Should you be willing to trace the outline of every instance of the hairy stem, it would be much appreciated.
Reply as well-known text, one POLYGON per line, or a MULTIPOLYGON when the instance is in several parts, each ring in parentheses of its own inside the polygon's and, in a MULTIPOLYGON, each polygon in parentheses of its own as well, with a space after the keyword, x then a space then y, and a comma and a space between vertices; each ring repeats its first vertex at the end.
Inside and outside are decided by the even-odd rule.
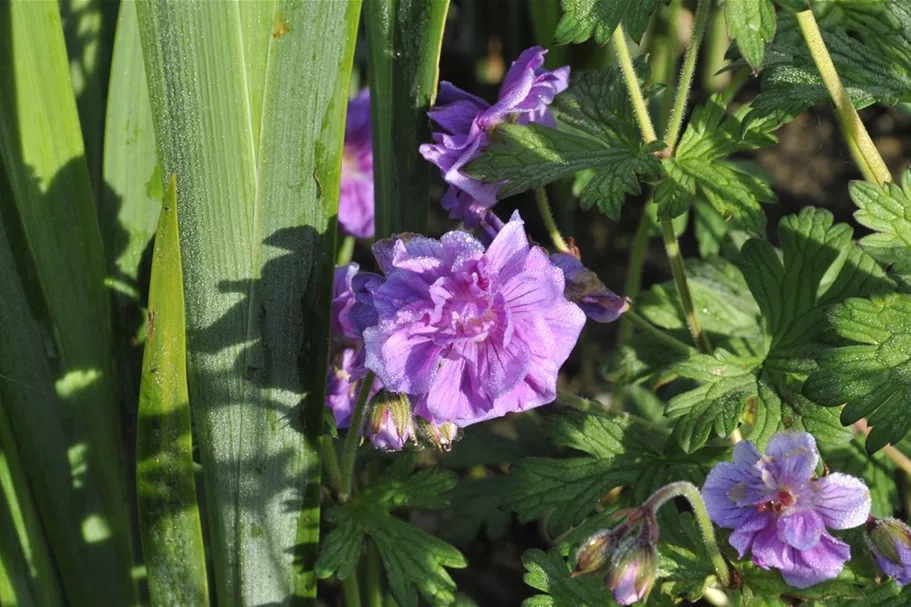
POLYGON ((648 111, 647 107, 630 54, 626 39, 625 31, 621 25, 617 25, 612 37, 618 62, 622 72, 634 109, 637 120, 645 142, 648 143, 656 140, 657 136, 648 111))
POLYGON ((647 510, 654 516, 659 508, 667 502, 677 497, 683 497, 689 502, 698 525, 707 552, 713 564, 718 579, 724 587, 730 587, 732 579, 729 568, 719 549, 712 524, 698 489, 691 483, 684 481, 677 481, 669 484, 657 490, 643 505, 643 509, 647 510))
POLYGON ((323 435, 321 439, 322 457, 327 474, 330 488, 335 494, 339 491, 341 483, 340 468, 332 437, 328 435, 323 435))
POLYGON ((345 443, 341 468, 341 475, 339 493, 339 498, 342 503, 347 502, 351 497, 357 448, 360 441, 360 430, 371 386, 374 382, 374 376, 373 372, 369 372, 363 381, 355 408, 352 417, 345 443))
MULTIPOLYGON (((650 216, 643 210, 634 238, 627 267, 624 291, 624 295, 632 300, 639 294, 641 288, 642 272, 648 247, 649 232, 652 224, 650 216)), ((621 323, 618 332, 618 343, 622 344, 627 341, 631 333, 632 321, 628 321, 625 314, 621 319, 621 323)), ((650 199, 646 204, 652 203, 650 199)))
POLYGON ((535 188, 536 199, 539 212, 554 246, 559 253, 571 254, 571 249, 561 234, 556 224, 546 191, 543 187, 535 188))
POLYGON ((703 330, 695 310, 691 294, 688 287, 684 264, 674 230, 671 219, 665 216, 661 218, 661 228, 666 250, 674 281, 679 294, 686 318, 687 325, 697 347, 703 353, 711 353, 711 345, 703 330))
POLYGON ((693 79, 698 56, 704 35, 711 5, 711 0, 699 0, 695 16, 694 30, 689 44, 685 53, 681 75, 677 88, 675 101, 665 140, 670 148, 674 148, 678 141, 693 79))
POLYGON ((823 39, 814 15, 810 9, 797 14, 797 20, 805 41, 832 99, 849 138, 853 140, 860 154, 864 159, 877 184, 882 185, 892 180, 891 173, 883 160, 852 103, 849 96, 840 79, 823 39))

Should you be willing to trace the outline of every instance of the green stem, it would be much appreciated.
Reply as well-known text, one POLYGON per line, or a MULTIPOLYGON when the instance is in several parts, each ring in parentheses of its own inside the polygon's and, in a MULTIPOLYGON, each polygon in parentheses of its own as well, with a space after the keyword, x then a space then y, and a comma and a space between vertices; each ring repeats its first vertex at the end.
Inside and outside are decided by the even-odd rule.
POLYGON ((711 5, 711 0, 699 0, 696 11, 693 35, 685 53, 681 75, 677 88, 675 102, 665 140, 671 149, 675 147, 678 141, 693 79, 699 51, 704 35, 711 5))
POLYGON ((689 502, 701 533, 706 550, 714 566, 717 577, 723 586, 730 587, 732 579, 728 566, 719 549, 712 524, 698 489, 691 483, 684 481, 677 481, 669 484, 659 489, 643 504, 642 509, 650 511, 653 517, 659 508, 668 501, 677 497, 683 497, 689 502))
POLYGON ((363 381, 345 442, 342 462, 339 495, 339 499, 342 503, 347 502, 350 498, 352 490, 357 448, 360 441, 360 429, 371 387, 374 381, 374 376, 373 372, 369 372, 363 381))
MULTIPOLYGON (((649 233, 652 223, 649 214, 643 210, 634 238, 627 267, 624 291, 623 295, 634 301, 640 292, 643 267, 648 246, 649 233)), ((621 322, 618 334, 618 343, 622 344, 627 341, 631 333, 631 321, 628 321, 625 316, 621 318, 621 322)), ((650 199, 645 205, 651 204, 650 199)))
POLYGON ((677 288, 685 314, 688 328, 698 349, 702 352, 707 353, 711 352, 711 346, 707 337, 703 331, 701 324, 696 313, 691 294, 688 286, 683 259, 681 255, 671 219, 665 216, 660 219, 662 233, 668 258, 675 284, 677 288))
POLYGON ((343 594, 346 607, 361 607, 361 598, 358 580, 357 572, 355 571, 349 574, 347 578, 343 582, 343 594))
POLYGON ((840 79, 823 39, 812 10, 797 13, 797 20, 805 41, 832 99, 849 137, 853 140, 877 183, 882 185, 892 180, 891 173, 883 160, 852 103, 849 96, 840 79))
POLYGON ((663 23, 662 36, 655 38, 662 43, 660 48, 654 48, 652 52, 659 53, 662 61, 659 81, 665 86, 662 96, 659 112, 659 129, 667 125, 671 112, 675 91, 678 55, 677 36, 678 24, 682 0, 672 0, 669 5, 661 9, 659 14, 663 23))
POLYGON ((538 187, 535 191, 538 209, 553 244, 559 253, 571 254, 571 250, 569 246, 562 236, 555 222, 546 191, 543 187, 538 187))
POLYGON ((355 238, 352 236, 345 236, 337 255, 336 265, 340 266, 348 264, 352 260, 355 243, 355 238))
POLYGON ((690 346, 680 341, 656 327, 631 309, 625 313, 624 317, 628 319, 631 325, 643 331, 652 339, 656 342, 685 355, 689 355, 694 353, 694 349, 690 346))
POLYGON ((367 547, 366 573, 365 577, 367 596, 367 607, 382 607, 383 603, 382 587, 381 583, 380 560, 378 552, 375 545, 371 541, 367 547))
POLYGON ((341 483, 340 470, 338 459, 333 443, 333 438, 328 435, 322 435, 321 440, 322 457, 328 477, 329 486, 332 491, 336 493, 339 491, 341 483))
POLYGON ((616 54, 634 109, 637 120, 645 142, 648 143, 656 140, 657 136, 648 111, 631 57, 622 25, 618 25, 612 36, 616 54))

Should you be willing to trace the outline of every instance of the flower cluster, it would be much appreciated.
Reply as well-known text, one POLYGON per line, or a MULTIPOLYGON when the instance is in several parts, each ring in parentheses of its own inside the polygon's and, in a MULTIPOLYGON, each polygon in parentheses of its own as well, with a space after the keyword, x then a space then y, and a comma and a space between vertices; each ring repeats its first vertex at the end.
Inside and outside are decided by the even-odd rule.
POLYGON ((761 568, 778 568, 787 584, 798 588, 806 588, 837 576, 850 556, 849 545, 830 534, 826 529, 848 529, 863 524, 869 516, 871 501, 869 490, 860 479, 840 473, 817 477, 815 473, 819 458, 815 440, 810 434, 795 431, 778 433, 768 443, 765 455, 761 455, 753 443, 744 440, 735 446, 733 463, 720 463, 709 474, 702 491, 711 520, 721 527, 735 529, 728 540, 742 558, 751 551, 753 562, 761 568))
MULTIPOLYGON (((551 256, 529 242, 518 214, 505 224, 488 209, 496 202, 497 185, 486 185, 463 174, 461 169, 488 145, 490 130, 504 122, 555 124, 547 106, 568 86, 569 68, 543 70, 545 50, 535 46, 522 53, 507 72, 496 102, 492 105, 445 82, 441 86, 438 105, 428 116, 441 130, 433 135, 435 143, 421 146, 421 154, 441 168, 450 188, 442 202, 454 218, 464 218, 467 226, 482 226, 483 243, 465 231, 448 232, 439 241, 410 233, 375 243, 373 253, 384 276, 361 272, 355 263, 336 270, 333 312, 331 363, 326 404, 332 409, 338 428, 349 426, 363 380, 370 370, 376 378, 369 390, 371 401, 362 426, 357 429, 382 450, 398 450, 411 441, 447 448, 458 435, 459 428, 488 419, 541 406, 555 400, 558 373, 576 342, 587 315, 600 323, 614 321, 629 307, 629 301, 614 294, 574 256, 559 254, 551 256)), ((373 198, 369 95, 365 89, 349 103, 338 220, 342 231, 359 238, 373 235, 373 198)))
POLYGON ((422 145, 420 151, 424 158, 439 167, 445 180, 450 186, 442 201, 451 218, 464 219, 467 227, 475 227, 481 223, 485 211, 496 203, 496 194, 502 184, 486 184, 463 173, 462 169, 489 144, 489 131, 499 124, 510 120, 519 124, 538 123, 553 126, 554 122, 548 107, 556 95, 567 88, 569 80, 569 67, 564 67, 551 71, 543 69, 545 50, 537 46, 525 50, 509 69, 500 88, 497 101, 492 105, 480 98, 470 94, 447 82, 441 82, 437 106, 427 114, 440 130, 433 134, 434 143, 422 145))

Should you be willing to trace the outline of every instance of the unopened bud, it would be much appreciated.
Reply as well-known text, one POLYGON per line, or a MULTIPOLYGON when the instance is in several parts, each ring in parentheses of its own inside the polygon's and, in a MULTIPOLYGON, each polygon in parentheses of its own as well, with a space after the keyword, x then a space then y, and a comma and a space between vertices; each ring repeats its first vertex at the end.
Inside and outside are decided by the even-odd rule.
POLYGON ((382 390, 375 395, 370 404, 370 408, 365 427, 365 433, 376 449, 388 452, 402 450, 407 442, 414 438, 414 430, 411 407, 407 395, 382 390))
POLYGON ((895 579, 899 585, 903 585, 911 581, 911 527, 896 518, 885 518, 883 519, 872 519, 867 523, 866 532, 867 543, 878 565, 889 576, 895 579))
POLYGON ((655 543, 650 540, 647 533, 642 533, 637 536, 629 536, 620 543, 613 556, 607 582, 612 591, 614 598, 619 604, 626 605, 646 600, 654 584, 657 574, 658 553, 655 543))
POLYGON ((570 301, 578 305, 587 316, 597 322, 604 323, 616 321, 629 308, 630 302, 628 298, 619 296, 608 289, 595 273, 584 266, 579 259, 571 255, 558 253, 551 255, 550 259, 563 272, 565 281, 564 296, 570 301))
POLYGON ((431 445, 440 451, 449 451, 452 447, 452 443, 460 438, 460 428, 451 422, 445 422, 441 424, 434 424, 419 415, 415 417, 415 427, 418 438, 422 444, 431 445))
POLYGON ((613 530, 603 529, 592 535, 583 542, 576 554, 572 577, 597 572, 608 565, 612 556, 618 545, 619 537, 613 530))

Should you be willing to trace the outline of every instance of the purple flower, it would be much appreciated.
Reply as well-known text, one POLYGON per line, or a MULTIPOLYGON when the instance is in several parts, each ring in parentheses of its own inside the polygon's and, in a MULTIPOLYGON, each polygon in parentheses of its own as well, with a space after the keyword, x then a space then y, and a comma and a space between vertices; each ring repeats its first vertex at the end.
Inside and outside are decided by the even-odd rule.
POLYGON ((837 576, 850 556, 849 545, 827 533, 826 529, 847 529, 863 524, 869 515, 871 504, 869 490, 860 479, 837 472, 817 479, 814 473, 819 457, 814 438, 808 433, 791 431, 778 433, 770 439, 763 457, 752 442, 742 441, 734 448, 734 462, 717 464, 709 474, 702 491, 710 517, 718 526, 735 529, 728 540, 742 558, 751 550, 753 563, 765 569, 780 568, 784 581, 797 588, 805 588, 837 576))
POLYGON ((879 567, 889 576, 895 579, 899 585, 904 585, 911 581, 911 528, 903 522, 894 518, 886 518, 884 519, 871 519, 867 524, 867 543, 879 567))
POLYGON ((572 255, 559 253, 551 255, 551 261, 563 271, 566 283, 564 294, 566 298, 579 306, 588 317, 597 322, 604 323, 613 322, 629 309, 630 301, 628 297, 620 297, 608 289, 595 273, 584 266, 581 261, 572 255))
MULTIPOLYGON (((331 325, 331 344, 330 363, 328 372, 326 404, 333 412, 337 427, 347 428, 366 372, 362 333, 364 327, 376 322, 367 286, 383 280, 378 275, 358 272, 359 266, 353 263, 336 268, 334 276, 331 325)), ((378 381, 374 381, 370 393, 371 397, 383 385, 378 381)))
POLYGON ((343 233, 360 238, 371 238, 374 234, 374 198, 373 161, 371 141, 370 105, 369 90, 365 89, 349 101, 348 108, 342 163, 338 217, 338 221, 343 233))
POLYGON ((479 214, 496 203, 496 194, 501 184, 486 184, 462 173, 462 167, 480 155, 481 150, 489 144, 489 131, 502 122, 509 120, 520 124, 539 123, 554 127, 554 121, 548 107, 556 95, 567 88, 569 79, 569 66, 552 71, 543 69, 545 50, 538 45, 524 51, 509 69, 500 88, 497 101, 493 105, 446 82, 441 83, 437 106, 427 114, 441 131, 433 133, 434 143, 420 146, 422 156, 441 169, 444 179, 450 186, 442 201, 444 207, 453 219, 464 219, 467 227, 475 227, 479 221, 479 214))
POLYGON ((368 366, 389 390, 411 394, 416 413, 435 423, 450 421, 461 427, 512 412, 525 410, 554 401, 558 372, 574 346, 586 318, 580 309, 564 297, 564 277, 540 247, 530 247, 521 220, 516 212, 487 249, 467 232, 449 231, 439 241, 412 234, 374 244, 374 253, 387 280, 372 289, 379 324, 364 330, 368 366))

